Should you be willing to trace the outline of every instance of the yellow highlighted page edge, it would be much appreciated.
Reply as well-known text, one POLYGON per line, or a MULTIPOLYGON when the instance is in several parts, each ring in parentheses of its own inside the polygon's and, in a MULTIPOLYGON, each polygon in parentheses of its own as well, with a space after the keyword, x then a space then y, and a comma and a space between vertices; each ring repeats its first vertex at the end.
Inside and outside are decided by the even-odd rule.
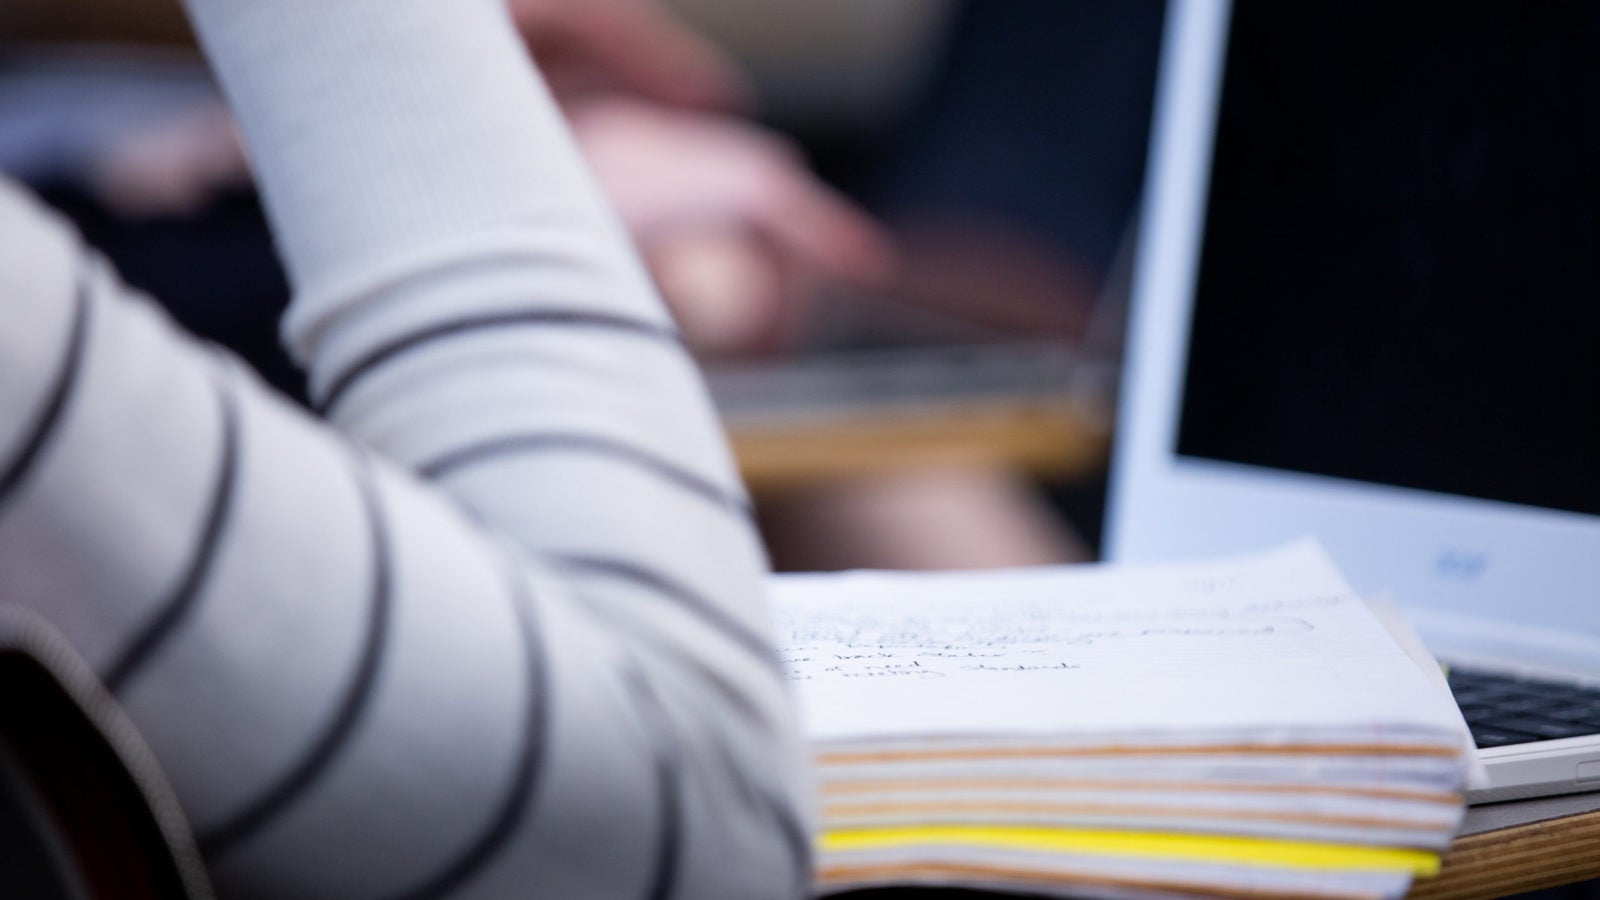
POLYGON ((1043 852, 1072 853, 1206 863, 1220 863, 1307 870, 1406 872, 1428 878, 1438 873, 1439 855, 1426 851, 1272 839, 1148 832, 1127 832, 1031 827, 925 826, 921 827, 836 830, 822 834, 818 846, 824 852, 865 851, 924 845, 967 846, 1043 852))

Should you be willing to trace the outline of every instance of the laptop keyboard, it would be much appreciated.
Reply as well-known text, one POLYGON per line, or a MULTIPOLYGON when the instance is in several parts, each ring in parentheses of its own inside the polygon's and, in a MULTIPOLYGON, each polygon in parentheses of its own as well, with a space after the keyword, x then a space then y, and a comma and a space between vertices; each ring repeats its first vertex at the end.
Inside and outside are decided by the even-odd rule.
POLYGON ((1451 667, 1448 674, 1449 685, 1478 747, 1485 748, 1595 734, 1600 734, 1600 689, 1556 681, 1518 677, 1476 670, 1451 667))

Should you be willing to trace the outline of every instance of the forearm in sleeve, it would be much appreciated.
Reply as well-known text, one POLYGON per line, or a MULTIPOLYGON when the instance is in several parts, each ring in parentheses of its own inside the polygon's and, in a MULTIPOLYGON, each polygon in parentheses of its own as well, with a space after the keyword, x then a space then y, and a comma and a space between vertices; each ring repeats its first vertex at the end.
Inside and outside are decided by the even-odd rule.
MULTIPOLYGON (((702 385, 648 279, 584 169, 557 111, 526 56, 500 0, 192 0, 197 29, 241 122, 295 287, 285 338, 310 371, 314 398, 339 428, 437 483, 518 545, 565 569, 600 615, 655 607, 678 632, 673 644, 716 633, 741 645, 765 644, 770 631, 759 596, 765 564, 744 497, 702 385)), ((775 681, 749 678, 732 656, 699 663, 704 670, 734 664, 720 679, 762 707, 782 708, 775 681)))

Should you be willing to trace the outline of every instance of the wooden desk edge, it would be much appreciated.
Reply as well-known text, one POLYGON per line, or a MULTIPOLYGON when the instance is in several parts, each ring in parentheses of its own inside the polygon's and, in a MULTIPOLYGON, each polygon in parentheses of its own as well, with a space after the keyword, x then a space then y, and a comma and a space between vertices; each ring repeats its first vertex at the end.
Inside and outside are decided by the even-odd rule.
POLYGON ((1068 401, 988 402, 870 410, 821 419, 759 423, 731 421, 728 431, 745 480, 757 492, 801 486, 811 482, 907 468, 973 465, 1005 467, 1047 480, 1066 480, 1092 473, 1105 465, 1110 439, 1108 417, 1103 411, 1068 401))
POLYGON ((1470 835, 1458 839, 1444 858, 1439 877, 1416 882, 1408 896, 1414 900, 1481 900, 1600 877, 1600 810, 1593 810, 1470 835))

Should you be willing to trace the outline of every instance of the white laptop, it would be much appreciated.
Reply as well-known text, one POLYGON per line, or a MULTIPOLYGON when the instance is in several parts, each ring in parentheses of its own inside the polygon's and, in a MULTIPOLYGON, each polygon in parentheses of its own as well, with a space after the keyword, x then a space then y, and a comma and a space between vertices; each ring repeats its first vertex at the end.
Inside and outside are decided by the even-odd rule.
POLYGON ((1321 541, 1359 590, 1392 596, 1450 671, 1492 781, 1473 802, 1600 789, 1600 456, 1600 51, 1594 47, 1600 8, 1593 4, 1347 5, 1175 0, 1167 23, 1137 266, 1108 520, 1108 557, 1122 562, 1197 557, 1259 548, 1309 533, 1321 541))

